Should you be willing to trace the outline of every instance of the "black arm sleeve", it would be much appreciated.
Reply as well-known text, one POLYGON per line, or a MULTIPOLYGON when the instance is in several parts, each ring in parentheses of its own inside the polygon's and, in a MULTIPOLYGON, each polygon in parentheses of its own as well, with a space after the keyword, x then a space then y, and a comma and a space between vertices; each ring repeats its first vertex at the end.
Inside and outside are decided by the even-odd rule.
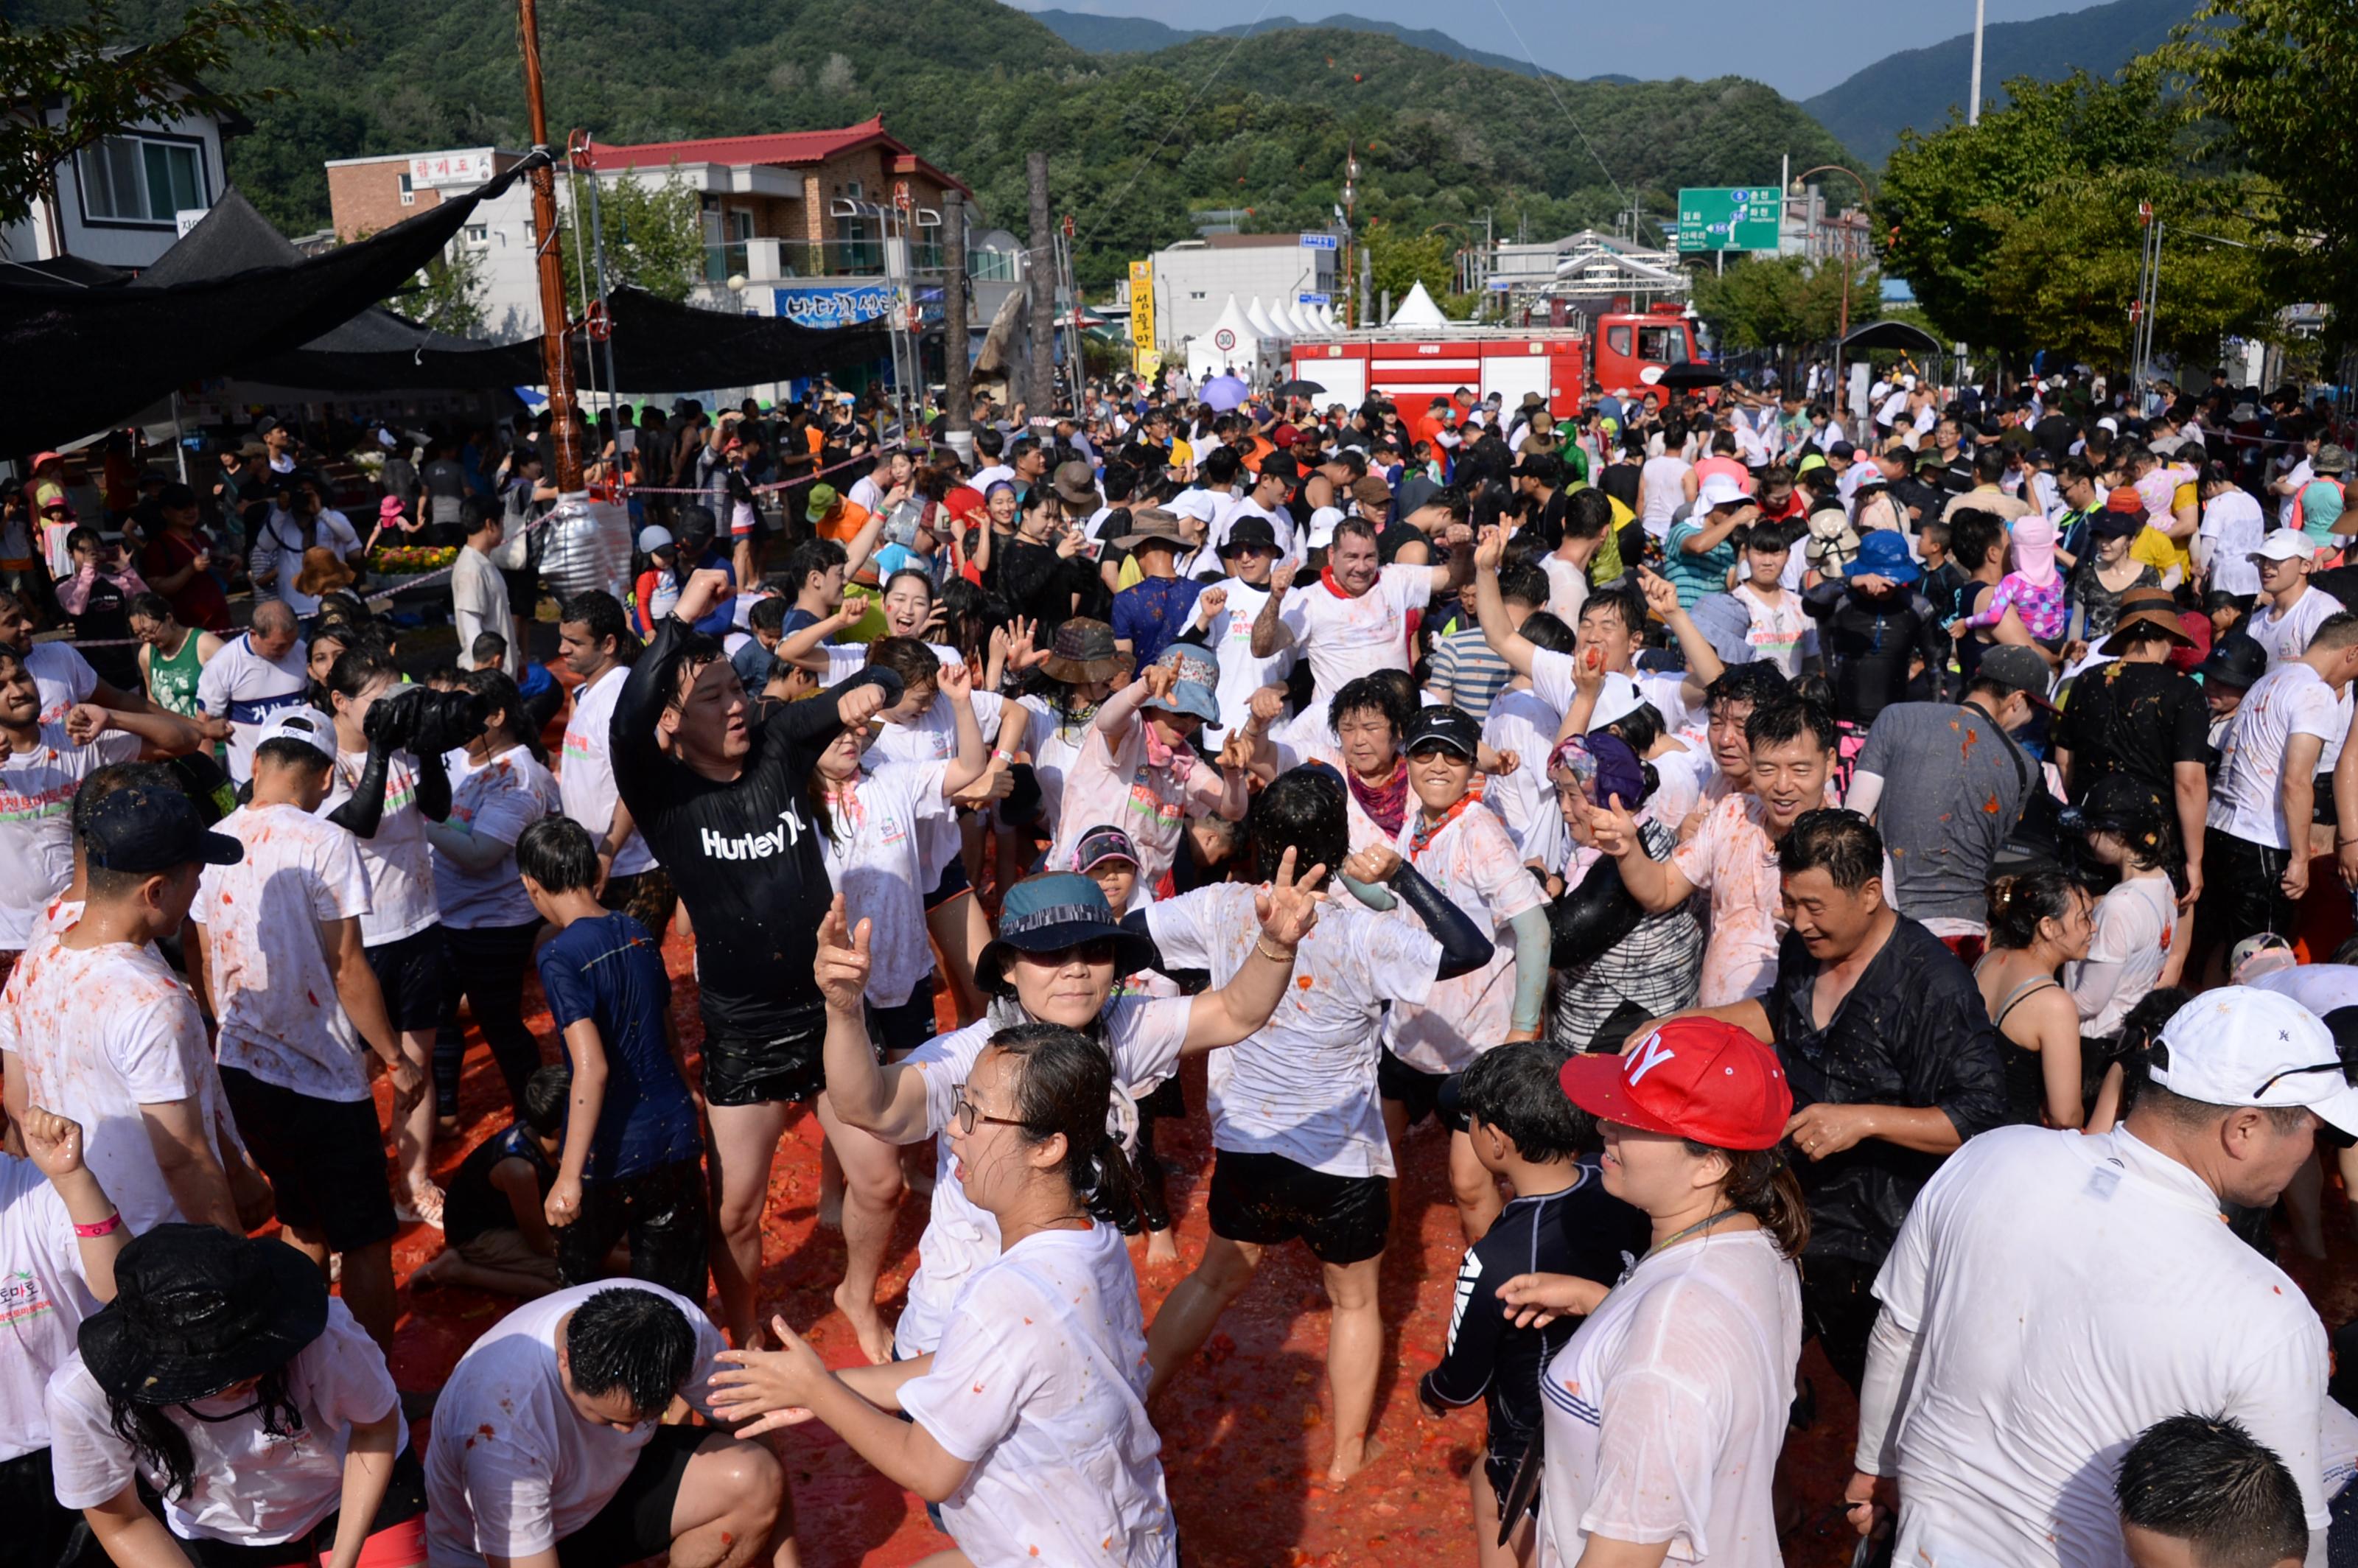
POLYGON ((1463 911, 1439 892, 1404 860, 1388 886, 1414 913, 1441 945, 1443 950, 1435 979, 1446 980, 1474 972, 1488 963, 1496 949, 1493 943, 1463 911))
POLYGON ((1483 1397, 1496 1370, 1499 1343, 1509 1325, 1496 1295, 1496 1282, 1465 1281, 1461 1276, 1460 1290, 1464 1292, 1443 1360, 1422 1379, 1422 1390, 1432 1404, 1449 1409, 1467 1405, 1483 1397))
POLYGON ((362 839, 373 839, 381 825, 389 772, 389 754, 373 745, 368 751, 361 777, 348 799, 327 816, 327 819, 362 839))
POLYGON ((438 822, 447 821, 452 808, 452 789, 442 755, 438 752, 417 756, 416 797, 420 813, 429 820, 438 822))
POLYGON ((843 728, 838 710, 840 698, 860 687, 872 685, 884 688, 887 707, 900 699, 905 688, 899 676, 891 670, 869 665, 829 689, 807 699, 785 704, 774 709, 765 727, 765 733, 771 731, 790 746, 817 752, 831 742, 843 728))
POLYGON ((683 642, 693 631, 675 616, 666 616, 656 628, 653 639, 631 668, 618 697, 610 724, 610 757, 621 797, 637 820, 652 820, 661 804, 659 782, 665 756, 655 739, 656 723, 675 686, 675 671, 683 642))
POLYGON ((1645 919, 1645 912, 1626 891, 1615 859, 1602 856, 1579 882, 1546 906, 1552 938, 1551 963, 1560 969, 1589 965, 1625 939, 1645 919))

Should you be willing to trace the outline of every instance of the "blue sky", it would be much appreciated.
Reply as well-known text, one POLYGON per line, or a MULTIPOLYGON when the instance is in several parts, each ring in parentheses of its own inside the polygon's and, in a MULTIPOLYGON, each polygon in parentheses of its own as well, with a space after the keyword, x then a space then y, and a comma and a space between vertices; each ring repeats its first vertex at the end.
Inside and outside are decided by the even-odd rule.
MULTIPOLYGON (((1027 9, 1056 8, 1106 15, 1151 16, 1176 27, 1215 28, 1282 15, 1312 21, 1337 12, 1366 16, 1414 27, 1449 29, 1452 17, 1462 19, 1464 42, 1495 52, 1525 57, 1500 7, 1542 65, 1575 76, 1617 72, 1643 78, 1742 74, 1762 81, 1798 99, 1814 95, 1893 51, 1929 45, 1971 30, 1974 0, 1684 0, 1643 5, 1626 0, 1479 0, 1459 6, 1435 5, 1429 0, 1200 0, 1178 8, 1158 0, 1011 0, 1027 9)), ((1988 22, 2017 21, 2083 8, 2088 0, 1986 0, 1988 22)))

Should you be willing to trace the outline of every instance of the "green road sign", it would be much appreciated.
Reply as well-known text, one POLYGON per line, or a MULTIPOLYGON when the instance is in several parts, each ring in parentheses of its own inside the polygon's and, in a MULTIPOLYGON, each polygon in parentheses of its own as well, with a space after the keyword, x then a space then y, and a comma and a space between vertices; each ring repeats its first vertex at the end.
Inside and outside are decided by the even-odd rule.
POLYGON ((1781 193, 1776 187, 1682 189, 1679 194, 1678 249, 1682 252, 1740 251, 1773 251, 1778 249, 1782 213, 1781 193))

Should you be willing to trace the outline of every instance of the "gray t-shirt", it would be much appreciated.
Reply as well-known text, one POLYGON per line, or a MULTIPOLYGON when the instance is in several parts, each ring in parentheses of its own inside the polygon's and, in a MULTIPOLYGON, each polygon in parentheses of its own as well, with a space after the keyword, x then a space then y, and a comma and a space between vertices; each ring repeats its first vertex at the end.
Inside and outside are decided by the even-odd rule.
POLYGON ((1890 859, 1900 912, 1917 920, 1951 919, 1986 924, 1986 886, 1992 864, 2016 823, 2037 776, 2036 766, 1987 715, 1974 708, 1946 703, 1905 703, 1886 707, 1876 719, 1855 764, 1860 772, 1876 773, 1887 781, 1877 807, 1877 825, 1890 859))

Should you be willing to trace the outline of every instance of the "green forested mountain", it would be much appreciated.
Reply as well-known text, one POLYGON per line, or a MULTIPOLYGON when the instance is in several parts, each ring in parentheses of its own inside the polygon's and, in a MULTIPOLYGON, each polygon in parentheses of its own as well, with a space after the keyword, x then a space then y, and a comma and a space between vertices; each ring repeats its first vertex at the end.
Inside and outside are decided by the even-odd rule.
MULTIPOLYGON (((1022 227, 1024 154, 1047 149, 1055 208, 1076 216, 1083 284, 1102 287, 1131 258, 1192 233, 1192 210, 1248 208, 1248 227, 1274 230, 1321 223, 1338 197, 1347 149, 1360 148, 1359 220, 1412 234, 1494 214, 1500 232, 1549 236, 1607 218, 1618 204, 1613 182, 1640 190, 1650 211, 1668 213, 1678 185, 1764 182, 1790 152, 1797 168, 1839 157, 1837 143, 1805 113, 1770 89, 1742 79, 1626 84, 1542 80, 1440 57, 1384 36, 1308 28, 1235 42, 1209 37, 1145 56, 1090 56, 998 0, 542 0, 540 13, 553 139, 575 125, 613 143, 840 125, 880 113, 895 135, 973 185, 990 221, 1022 227)), ((292 233, 326 224, 325 158, 527 140, 514 8, 504 0, 319 0, 318 12, 351 35, 341 51, 250 66, 253 77, 297 90, 255 113, 256 131, 231 144, 231 176, 264 212, 292 233)), ((81 0, 0 0, 12 16, 30 21, 81 13, 81 0)), ((178 15, 178 0, 119 0, 134 32, 178 15)))
MULTIPOLYGON (((2088 8, 2022 22, 1990 25, 1985 31, 1984 85, 1985 106, 2005 107, 2004 81, 2024 75, 2041 81, 2060 81, 2077 68, 2107 78, 2130 59, 2165 43, 2172 28, 2193 16, 2198 0, 2111 0, 2088 8)), ((1952 109, 1962 119, 1970 92, 1972 40, 1969 32, 1927 48, 1899 51, 1874 63, 1803 105, 1860 159, 1879 168, 1906 128, 1930 134, 1947 123, 1952 109)))
POLYGON ((1442 55, 1529 75, 1553 74, 1515 57, 1472 49, 1440 29, 1412 29, 1395 23, 1340 12, 1309 23, 1289 16, 1270 17, 1256 23, 1213 29, 1177 28, 1152 18, 1099 15, 1055 9, 1026 11, 1070 44, 1094 54, 1152 52, 1202 37, 1262 37, 1281 31, 1316 28, 1380 34, 1442 55))

